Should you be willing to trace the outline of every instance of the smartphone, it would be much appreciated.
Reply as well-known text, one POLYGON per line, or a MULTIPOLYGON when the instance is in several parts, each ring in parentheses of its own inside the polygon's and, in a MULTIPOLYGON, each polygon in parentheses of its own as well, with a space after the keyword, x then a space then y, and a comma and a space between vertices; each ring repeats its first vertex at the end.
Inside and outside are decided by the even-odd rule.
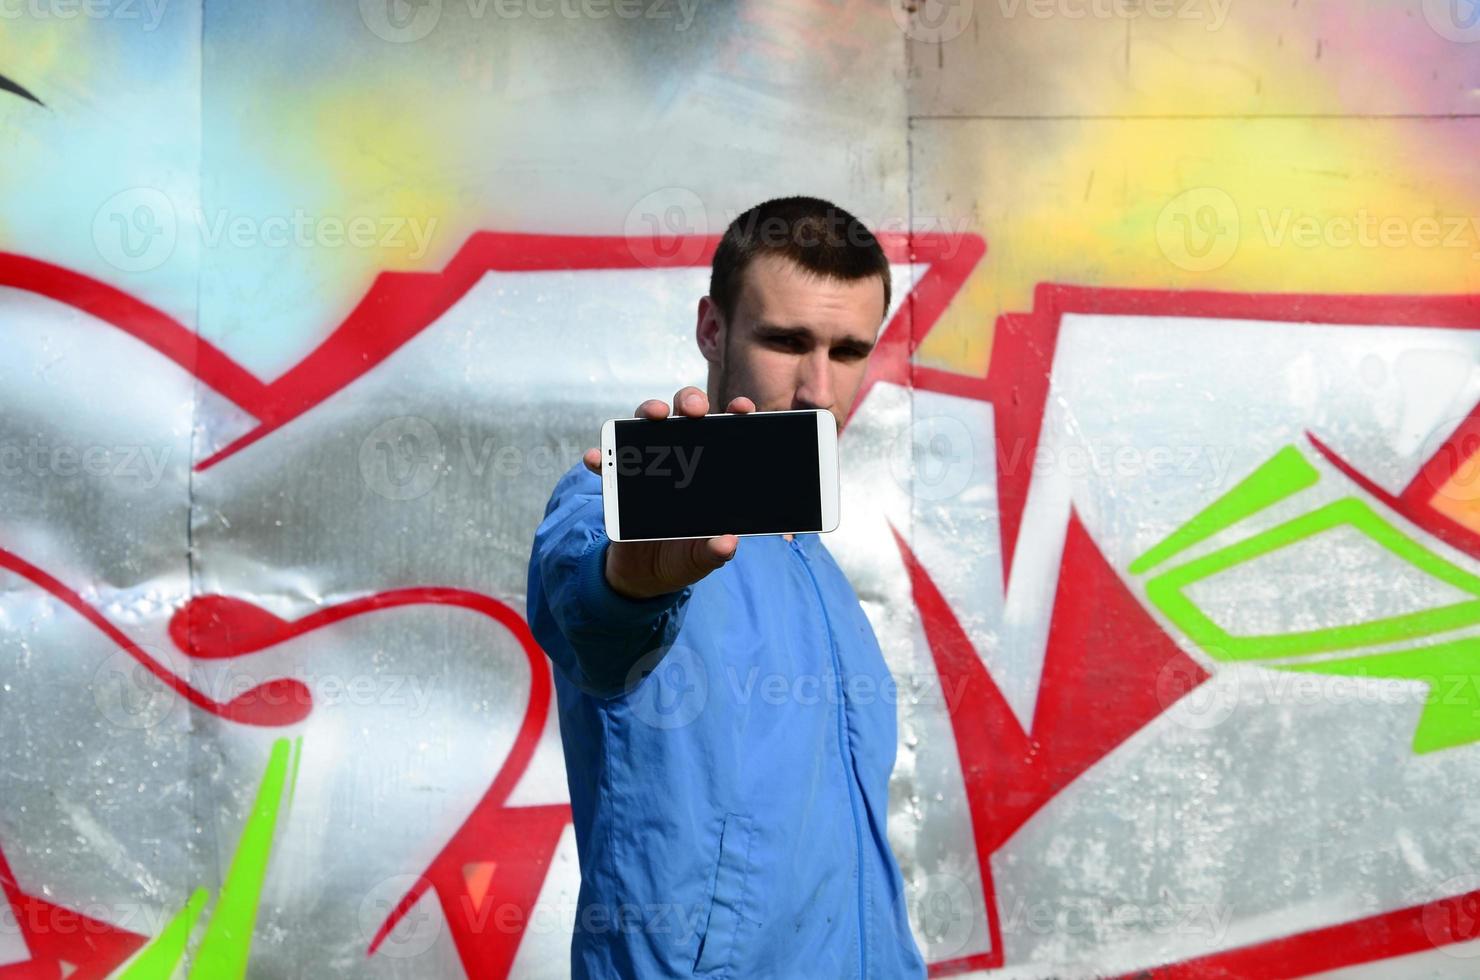
POLYGON ((699 417, 676 416, 663 419, 611 419, 602 425, 603 499, 606 535, 613 541, 659 540, 708 537, 725 534, 748 535, 831 532, 840 520, 836 417, 828 410, 790 410, 741 414, 712 414, 699 417))

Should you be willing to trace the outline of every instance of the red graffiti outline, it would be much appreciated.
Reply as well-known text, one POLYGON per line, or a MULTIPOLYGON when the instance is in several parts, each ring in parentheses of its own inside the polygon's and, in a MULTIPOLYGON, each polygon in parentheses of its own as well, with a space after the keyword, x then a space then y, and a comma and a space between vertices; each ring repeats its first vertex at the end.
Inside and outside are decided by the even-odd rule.
MULTIPOLYGON (((1021 463, 1032 458, 1039 435, 1061 320, 1065 314, 1133 315, 1281 322, 1296 326, 1302 324, 1473 329, 1480 325, 1480 295, 1393 295, 1185 292, 1040 284, 1035 290, 1032 313, 1006 313, 997 318, 987 375, 974 377, 927 366, 914 366, 909 379, 917 389, 984 401, 993 404, 996 427, 1003 554, 1003 582, 1008 581, 1032 468, 1021 463)), ((1428 507, 1422 489, 1441 487, 1454 468, 1447 448, 1466 435, 1480 436, 1480 407, 1477 403, 1465 423, 1450 436, 1400 496, 1397 509, 1406 516, 1416 516, 1428 526, 1449 525, 1439 536, 1468 538, 1470 553, 1480 556, 1480 537, 1428 507)))
POLYGON ((104 634, 158 680, 192 705, 215 716, 242 724, 272 727, 295 724, 307 716, 312 706, 312 695, 301 682, 288 678, 276 678, 254 687, 224 704, 212 698, 169 670, 84 600, 80 594, 51 575, 8 549, 0 548, 0 566, 30 581, 67 606, 104 634))
MULTIPOLYGON (((1104 559, 1071 509, 1058 584, 1072 577, 1075 588, 1057 588, 1032 733, 1024 732, 949 606, 898 531, 893 530, 942 684, 964 694, 950 709, 987 906, 992 951, 930 964, 932 977, 1006 966, 990 860, 994 851, 1054 795, 1175 701, 1148 705, 1156 674, 1171 671, 1181 684, 1178 698, 1206 679, 1208 673, 1174 646, 1104 559), (1089 602, 1115 607, 1117 655, 1093 669, 1082 661, 1100 614, 1089 602), (1096 704, 1083 704, 1089 677, 1116 694, 1096 704), (1097 734, 1086 742, 1086 727, 1097 734)), ((1185 292, 1040 284, 1030 313, 1006 313, 997 319, 987 375, 974 377, 915 365, 909 378, 915 389, 980 400, 993 404, 1005 586, 1011 571, 1032 471, 1022 460, 1031 460, 1039 438, 1060 327, 1064 314, 1133 315, 1361 326, 1480 329, 1480 295, 1431 296, 1185 292)), ((1469 899, 1469 892, 1359 920, 1232 949, 1137 976, 1284 976, 1282 963, 1299 962, 1306 973, 1411 953, 1412 923, 1469 899)), ((1445 450, 1472 431, 1480 434, 1479 404, 1398 496, 1377 491, 1382 499, 1417 524, 1480 558, 1480 537, 1433 509, 1428 500, 1449 473, 1436 464, 1457 456, 1445 450)), ((1313 444, 1365 487, 1379 489, 1312 435, 1313 444)))
POLYGON ((506 801, 524 774, 537 749, 552 699, 553 685, 548 663, 522 616, 503 603, 482 594, 455 588, 418 587, 390 590, 337 604, 289 622, 251 603, 227 596, 205 595, 191 599, 172 619, 169 630, 176 642, 186 641, 192 655, 217 659, 251 654, 358 615, 411 605, 448 605, 475 611, 498 622, 516 638, 529 664, 531 687, 524 714, 511 747, 496 776, 469 815, 379 926, 366 951, 371 957, 429 889, 435 889, 469 976, 505 976, 514 959, 523 931, 484 930, 488 906, 467 907, 463 869, 468 862, 491 862, 497 866, 487 894, 501 894, 500 910, 517 910, 523 923, 532 913, 557 842, 571 814, 567 803, 510 808, 506 801))
MULTIPOLYGON (((13 253, 0 252, 0 285, 36 293, 82 310, 149 345, 257 419, 259 425, 195 465, 197 471, 207 470, 290 422, 365 375, 445 313, 488 272, 509 272, 706 267, 718 243, 718 236, 673 240, 674 246, 640 248, 632 238, 481 232, 472 235, 440 273, 383 272, 342 322, 303 359, 271 382, 264 382, 174 318, 116 288, 60 266, 13 253)), ((929 262, 928 270, 881 333, 861 396, 883 371, 903 378, 907 361, 985 249, 980 236, 885 234, 878 238, 893 262, 929 262)))
MULTIPOLYGON (((927 272, 882 332, 862 393, 881 380, 992 402, 995 413, 1005 583, 1010 572, 1028 489, 1026 468, 1006 466, 1014 446, 1030 459, 1038 437, 1060 319, 1065 312, 1258 319, 1285 322, 1474 328, 1480 324, 1480 297, 1247 294, 1104 289, 1045 284, 1036 289, 1033 313, 999 316, 988 375, 977 378, 913 364, 912 356, 986 250, 978 236, 880 236, 893 261, 927 261, 927 272)), ((441 273, 382 273, 344 322, 301 362, 269 384, 261 381, 167 315, 107 285, 38 260, 0 252, 0 284, 41 293, 90 313, 149 344, 253 415, 260 424, 195 467, 202 471, 246 448, 368 372, 452 306, 484 272, 698 266, 707 264, 717 239, 676 239, 679 248, 639 250, 630 238, 505 234, 475 234, 441 273)), ((993 727, 1032 757, 1065 736, 1046 727, 1076 694, 1057 681, 1068 645, 1053 636, 1070 637, 1094 626, 1070 599, 1056 600, 1038 712, 1031 737, 1017 726, 948 607, 895 531, 938 666, 970 681, 966 703, 974 703, 978 718, 952 712, 984 882, 990 890, 990 845, 1011 833, 981 786, 1001 788, 991 755, 971 748, 977 737, 968 732, 962 751, 963 723, 993 727)), ((1467 896, 1457 897, 1223 952, 1162 970, 1193 970, 1179 975, 1220 976, 1242 963, 1269 971, 1269 956, 1290 957, 1304 971, 1403 955, 1405 922, 1467 896)), ((1015 761, 1018 776, 1037 784, 1031 811, 1020 804, 1010 814, 1017 826, 1047 799, 1144 723, 1145 704, 1102 717, 1097 740, 1054 749, 1065 762, 1059 773, 1015 761)), ((1452 442, 1480 429, 1479 405, 1398 499, 1411 512, 1460 541, 1468 530, 1427 513, 1420 486, 1437 487, 1447 475, 1440 457, 1452 442)), ((1095 569, 1098 551, 1072 513, 1063 569, 1095 569)), ((931 965, 934 976, 1001 965, 1000 927, 993 925, 994 953, 931 965)), ((1102 576, 1102 600, 1126 589, 1107 565, 1087 574, 1102 576)), ((1143 656, 1166 640, 1139 635, 1143 656)), ((465 964, 472 944, 458 938, 465 964)))
MULTIPOLYGON (((473 235, 441 273, 382 273, 344 321, 300 362, 271 382, 263 382, 228 355, 163 312, 110 285, 56 265, 22 255, 0 252, 0 285, 32 292, 81 310, 148 345, 259 420, 257 426, 193 467, 201 472, 252 445, 368 373, 453 306, 487 272, 703 267, 709 264, 719 236, 646 242, 625 238, 483 232, 473 235)), ((512 752, 480 803, 379 928, 366 953, 370 956, 431 887, 436 890, 465 969, 473 976, 506 976, 524 932, 494 928, 490 942, 484 928, 494 895, 517 897, 499 902, 499 910, 517 909, 526 924, 569 814, 569 805, 506 808, 504 801, 527 767, 527 754, 514 766, 512 752), (466 861, 487 858, 478 844, 499 847, 496 876, 479 908, 471 908, 461 870, 466 861)), ((880 240, 892 262, 928 262, 927 269, 881 333, 861 393, 882 377, 902 377, 917 344, 950 302, 985 249, 980 236, 882 234, 880 240)), ((197 596, 171 620, 170 634, 176 645, 194 657, 213 658, 244 655, 280 641, 272 614, 230 597, 197 596)), ((163 682, 193 704, 211 711, 211 701, 161 666, 58 581, 16 556, 7 565, 48 590, 103 630, 163 682)), ((297 622, 299 632, 399 601, 433 601, 454 591, 423 588, 383 594, 317 612, 297 622)), ((550 677, 541 652, 535 691, 542 690, 540 722, 548 710, 550 677)), ((521 750, 533 715, 528 711, 516 745, 521 750)), ((521 643, 529 630, 520 618, 521 643)), ((466 592, 470 600, 495 602, 466 592)))
MULTIPOLYGON (((571 815, 567 804, 509 807, 506 800, 526 771, 541 738, 553 691, 548 665, 522 616, 505 604, 482 594, 456 588, 416 587, 371 594, 322 609, 290 622, 239 598, 209 594, 192 598, 170 619, 169 635, 188 655, 210 659, 248 655, 362 614, 412 605, 447 605, 471 610, 498 622, 516 638, 530 666, 531 687, 524 715, 503 764, 471 813, 381 925, 366 952, 370 956, 429 888, 435 887, 465 966, 472 976, 503 976, 512 962, 523 932, 490 931, 491 941, 481 933, 486 913, 465 907, 461 870, 467 862, 492 860, 498 869, 487 893, 502 895, 501 909, 517 909, 525 921, 533 909, 557 842, 571 815)), ((50 960, 64 960, 87 969, 73 976, 104 977, 149 939, 83 916, 21 891, 0 851, 0 884, 31 950, 45 956, 14 967, 0 967, 0 977, 21 980, 60 977, 50 960), (51 921, 65 915, 87 926, 86 949, 25 930, 24 923, 42 915, 51 921)), ((166 670, 64 584, 10 552, 0 548, 0 566, 17 572, 82 615, 188 702, 229 720, 241 720, 219 710, 217 704, 166 670)), ((312 702, 306 687, 293 679, 284 703, 292 719, 273 723, 292 724, 306 717, 312 702)))
POLYGON ((67 980, 104 980, 147 942, 149 937, 136 934, 22 891, 4 856, 0 850, 0 908, 7 907, 31 957, 27 962, 0 966, 0 980, 63 980, 62 961, 74 967, 67 980), (27 928, 37 922, 48 923, 49 928, 37 929, 27 928))

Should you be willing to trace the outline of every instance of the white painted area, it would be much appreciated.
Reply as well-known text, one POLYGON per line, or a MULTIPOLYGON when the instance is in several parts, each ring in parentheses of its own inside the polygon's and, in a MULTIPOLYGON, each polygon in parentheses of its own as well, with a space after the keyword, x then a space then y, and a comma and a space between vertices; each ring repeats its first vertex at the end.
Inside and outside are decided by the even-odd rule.
POLYGON ((19 932, 15 919, 16 912, 7 906, 0 914, 6 919, 0 926, 0 967, 13 966, 30 962, 30 953, 23 935, 19 932))
POLYGON ((550 707, 538 744, 526 770, 506 800, 505 806, 514 807, 569 803, 569 797, 558 715, 553 690, 550 707))
POLYGON ((578 857, 573 826, 567 825, 555 849, 551 864, 523 935, 511 969, 510 976, 538 980, 562 980, 570 976, 570 951, 580 880, 578 857))
POLYGON ((1341 524, 1188 585, 1183 593, 1218 625, 1236 636, 1254 636, 1346 626, 1471 600, 1476 597, 1438 579, 1397 556, 1354 527, 1341 524))

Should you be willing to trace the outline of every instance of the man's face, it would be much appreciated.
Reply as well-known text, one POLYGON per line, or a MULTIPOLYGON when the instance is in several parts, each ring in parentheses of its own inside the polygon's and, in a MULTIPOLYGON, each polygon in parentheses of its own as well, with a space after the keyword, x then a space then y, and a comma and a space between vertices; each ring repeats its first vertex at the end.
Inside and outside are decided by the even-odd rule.
POLYGON ((709 397, 712 411, 723 411, 732 398, 743 395, 752 399, 759 411, 819 409, 831 410, 840 431, 860 388, 883 318, 883 284, 878 277, 847 281, 814 276, 785 258, 763 254, 747 266, 732 322, 725 324, 721 313, 707 296, 700 302, 697 334, 701 351, 709 362, 709 397))

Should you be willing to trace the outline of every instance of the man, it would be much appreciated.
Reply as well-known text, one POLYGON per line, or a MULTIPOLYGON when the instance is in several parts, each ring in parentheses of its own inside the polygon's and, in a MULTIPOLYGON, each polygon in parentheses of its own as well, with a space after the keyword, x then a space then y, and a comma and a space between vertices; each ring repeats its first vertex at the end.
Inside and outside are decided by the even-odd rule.
MULTIPOLYGON (((896 756, 896 720, 892 678, 854 591, 816 534, 696 539, 613 543, 604 535, 599 448, 559 480, 535 537, 528 578, 529 623, 552 661, 582 879, 572 945, 574 977, 917 978, 926 974, 909 926, 901 876, 886 835, 888 779, 896 756)), ((707 393, 687 386, 674 395, 674 412, 699 417, 718 404, 731 413, 796 409, 828 409, 841 427, 857 394, 890 301, 889 265, 874 236, 848 212, 816 198, 793 197, 763 202, 732 222, 714 255, 709 295, 699 300, 696 337, 708 365, 707 393)), ((637 417, 667 418, 670 406, 654 398, 637 406, 637 417)))

